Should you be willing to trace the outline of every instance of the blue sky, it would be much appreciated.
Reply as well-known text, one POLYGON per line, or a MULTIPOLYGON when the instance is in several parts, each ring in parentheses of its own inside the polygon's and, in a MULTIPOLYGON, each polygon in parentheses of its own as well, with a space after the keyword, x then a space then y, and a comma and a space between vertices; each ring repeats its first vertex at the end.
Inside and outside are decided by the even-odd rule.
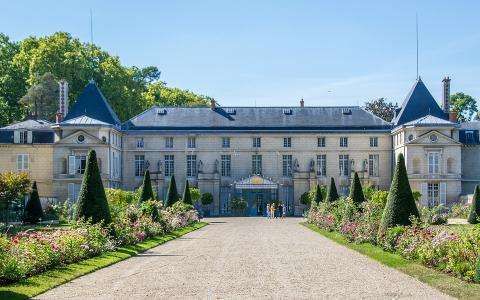
POLYGON ((452 92, 462 91, 480 99, 479 73, 480 69, 480 3, 476 1, 236 1, 102 1, 12 1, 0 0, 0 30, 16 41, 31 35, 44 35, 59 31, 66 31, 84 41, 90 41, 89 8, 93 8, 94 24, 94 42, 111 53, 119 56, 124 64, 141 66, 156 65, 162 72, 162 78, 168 85, 187 89, 216 98, 221 105, 268 106, 298 105, 298 100, 303 97, 307 105, 362 105, 366 100, 382 97, 402 103, 416 77, 415 52, 415 12, 419 15, 420 37, 420 75, 435 98, 440 101, 442 76, 449 75, 452 79, 452 92))

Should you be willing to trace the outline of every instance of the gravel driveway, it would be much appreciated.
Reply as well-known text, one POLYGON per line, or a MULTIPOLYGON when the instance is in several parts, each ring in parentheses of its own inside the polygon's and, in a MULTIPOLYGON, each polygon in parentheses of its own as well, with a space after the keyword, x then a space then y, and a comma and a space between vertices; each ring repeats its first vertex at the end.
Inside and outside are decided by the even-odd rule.
POLYGON ((39 296, 38 299, 106 299, 189 298, 345 298, 357 299, 362 298, 373 299, 396 298, 447 299, 445 295, 409 276, 381 265, 318 234, 298 224, 302 219, 268 220, 261 218, 219 218, 209 219, 210 225, 182 237, 150 250, 140 255, 79 278, 39 296))

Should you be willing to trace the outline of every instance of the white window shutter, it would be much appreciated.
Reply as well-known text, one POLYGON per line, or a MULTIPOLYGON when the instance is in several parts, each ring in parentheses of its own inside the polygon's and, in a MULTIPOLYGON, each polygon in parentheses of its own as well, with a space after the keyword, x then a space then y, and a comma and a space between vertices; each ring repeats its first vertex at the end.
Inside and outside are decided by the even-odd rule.
POLYGON ((33 138, 32 131, 28 131, 27 134, 27 143, 30 144, 33 142, 33 138))
POLYGON ((68 174, 71 175, 75 175, 76 172, 75 167, 75 156, 73 155, 69 155, 68 158, 68 174))
POLYGON ((427 183, 422 183, 421 186, 421 202, 424 206, 428 206, 428 187, 427 183))
POLYGON ((14 131, 14 143, 16 143, 16 144, 20 143, 20 132, 18 131, 14 131))
POLYGON ((446 206, 446 192, 447 187, 445 182, 441 182, 440 185, 440 204, 444 206, 446 206))
POLYGON ((77 200, 75 198, 74 200, 75 188, 75 184, 73 183, 68 183, 68 198, 70 202, 73 202, 77 200))
POLYGON ((29 169, 29 155, 27 154, 25 154, 23 160, 24 158, 24 169, 27 170, 29 169))
POLYGON ((22 156, 21 154, 17 154, 17 171, 21 171, 22 169, 22 156))

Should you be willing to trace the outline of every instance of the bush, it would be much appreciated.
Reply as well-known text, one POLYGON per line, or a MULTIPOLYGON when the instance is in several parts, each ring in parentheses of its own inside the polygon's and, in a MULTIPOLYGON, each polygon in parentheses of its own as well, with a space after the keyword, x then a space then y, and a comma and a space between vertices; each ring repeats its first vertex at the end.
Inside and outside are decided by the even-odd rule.
POLYGON ((203 193, 201 196, 201 201, 202 205, 208 206, 209 205, 213 203, 213 195, 210 193, 203 193))
POLYGON ((179 196, 177 190, 175 179, 175 178, 172 174, 168 189, 167 193, 166 206, 169 207, 176 203, 178 200, 179 202, 179 196))
POLYGON ((193 205, 192 197, 191 196, 190 192, 190 188, 188 180, 186 180, 184 191, 182 199, 185 204, 188 204, 193 205))
POLYGON ((24 215, 24 221, 28 223, 35 224, 39 222, 44 216, 39 196, 38 192, 37 187, 36 181, 34 181, 28 202, 26 203, 24 215))
POLYGON ((129 205, 140 201, 140 197, 138 192, 119 189, 106 188, 105 191, 107 199, 109 205, 113 205, 121 207, 125 207, 129 205))
POLYGON ((312 201, 311 200, 310 193, 308 192, 306 192, 302 194, 300 198, 300 203, 304 205, 308 206, 310 205, 312 201))
POLYGON ((327 194, 326 199, 327 202, 333 202, 339 199, 339 196, 336 187, 335 182, 333 177, 331 177, 330 183, 327 194))
POLYGON ((140 189, 140 202, 148 201, 151 200, 155 200, 151 183, 150 174, 149 170, 146 170, 144 176, 142 185, 140 189))
POLYGON ((388 191, 376 190, 371 195, 369 199, 372 200, 370 201, 379 205, 383 208, 385 207, 388 197, 388 191))
POLYGON ((150 217, 153 221, 158 222, 160 221, 160 216, 159 211, 161 208, 161 204, 154 200, 150 200, 142 202, 141 201, 140 208, 143 216, 144 215, 150 217))
POLYGON ((468 222, 471 224, 476 224, 479 222, 480 210, 480 186, 476 185, 472 201, 470 212, 468 218, 468 222))
POLYGON ((355 204, 359 205, 364 202, 365 202, 365 198, 363 192, 363 191, 359 177, 357 172, 354 172, 354 177, 351 184, 350 193, 349 197, 352 199, 355 204))
POLYGON ((314 189, 314 194, 312 198, 317 205, 321 203, 323 201, 323 197, 321 188, 319 184, 318 183, 314 189))
POLYGON ((470 207, 469 205, 459 204, 453 204, 450 210, 449 217, 450 218, 462 218, 467 219, 470 211, 470 207))
POLYGON ((199 199, 200 201, 201 195, 200 190, 198 188, 194 187, 190 187, 190 192, 191 198, 193 203, 196 203, 199 199))
POLYGON ((242 198, 234 197, 231 202, 231 204, 230 202, 231 208, 235 213, 240 215, 243 214, 248 206, 248 203, 244 200, 242 198))
POLYGON ((96 153, 94 150, 90 150, 88 155, 86 167, 77 203, 77 220, 81 219, 90 220, 94 223, 102 222, 105 224, 111 223, 111 216, 102 181, 98 167, 96 153))
POLYGON ((424 224, 429 225, 439 225, 446 224, 448 220, 448 209, 445 207, 441 205, 430 208, 426 207, 422 207, 421 212, 421 220, 424 224))

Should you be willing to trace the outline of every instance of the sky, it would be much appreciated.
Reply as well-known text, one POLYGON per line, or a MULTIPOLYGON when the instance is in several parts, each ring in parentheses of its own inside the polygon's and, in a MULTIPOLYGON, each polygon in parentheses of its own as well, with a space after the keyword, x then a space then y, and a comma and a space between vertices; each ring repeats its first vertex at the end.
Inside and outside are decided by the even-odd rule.
POLYGON ((464 92, 480 100, 480 32, 480 1, 286 1, 281 0, 233 1, 186 0, 182 1, 95 1, 91 0, 75 1, 12 1, 0 0, 0 31, 17 41, 32 35, 41 36, 64 30, 86 42, 90 41, 90 8, 93 12, 93 42, 105 50, 120 57, 123 64, 131 66, 156 66, 162 71, 161 78, 168 86, 177 87, 213 97, 223 106, 296 106, 303 97, 307 106, 361 105, 366 101, 382 97, 401 104, 416 79, 416 35, 415 16, 418 12, 419 26, 419 64, 420 76, 436 99, 441 101, 442 77, 451 76, 452 92, 464 92))

